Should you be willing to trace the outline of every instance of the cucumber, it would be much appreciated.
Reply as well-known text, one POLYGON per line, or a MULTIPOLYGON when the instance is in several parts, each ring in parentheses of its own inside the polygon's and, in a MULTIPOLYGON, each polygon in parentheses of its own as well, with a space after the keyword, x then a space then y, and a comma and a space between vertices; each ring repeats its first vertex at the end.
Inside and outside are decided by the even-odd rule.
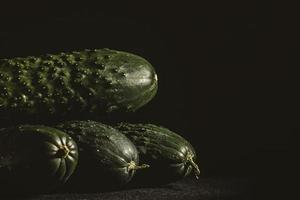
POLYGON ((192 172, 198 178, 200 171, 198 166, 195 162, 196 158, 196 154, 194 149, 190 143, 182 137, 166 128, 150 124, 141 124, 119 123, 114 127, 129 138, 136 146, 138 151, 141 162, 145 162, 152 167, 147 170, 141 171, 135 179, 138 185, 153 185, 166 184, 178 180, 187 176, 192 172))
POLYGON ((110 126, 97 122, 88 120, 90 121, 69 121, 58 124, 54 127, 70 135, 76 142, 78 144, 80 157, 77 170, 71 178, 67 188, 71 188, 76 191, 83 191, 87 190, 98 191, 118 188, 129 182, 133 177, 137 169, 150 167, 147 164, 139 165, 139 159, 137 149, 129 139, 118 131, 110 126))
POLYGON ((1 192, 12 191, 15 193, 47 192, 64 184, 74 172, 77 165, 78 157, 78 152, 76 143, 65 133, 54 128, 37 125, 21 125, 21 126, 2 129, 0 131, 0 162, 1 192))
POLYGON ((151 64, 142 57, 130 53, 107 49, 96 49, 94 50, 74 51, 69 53, 51 54, 37 57, 31 56, 22 58, 0 59, 0 119, 16 120, 23 121, 30 118, 32 123, 44 119, 72 119, 76 120, 84 118, 89 119, 99 118, 109 113, 116 112, 129 112, 137 110, 151 100, 157 92, 157 76, 151 64))

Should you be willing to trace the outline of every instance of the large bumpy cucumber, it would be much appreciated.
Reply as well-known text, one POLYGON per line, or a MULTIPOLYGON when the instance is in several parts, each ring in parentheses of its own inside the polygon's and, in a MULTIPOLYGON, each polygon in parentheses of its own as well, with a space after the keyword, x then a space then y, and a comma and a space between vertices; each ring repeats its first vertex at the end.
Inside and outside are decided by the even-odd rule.
POLYGON ((178 180, 189 175, 193 171, 197 178, 199 176, 200 172, 199 168, 195 162, 196 156, 195 150, 189 142, 179 135, 169 130, 169 129, 151 124, 137 124, 121 123, 115 126, 118 130, 129 138, 136 146, 138 150, 141 162, 148 163, 151 167, 147 170, 141 171, 137 176, 135 180, 138 185, 166 184, 167 183, 178 180))
POLYGON ((66 122, 63 122, 55 126, 57 128, 69 134, 78 144, 80 157, 77 170, 71 178, 68 187, 77 191, 82 190, 103 190, 120 187, 131 180, 134 175, 136 170, 142 168, 147 168, 149 165, 138 165, 139 163, 138 153, 136 148, 131 141, 117 130, 107 125, 93 121, 70 121, 66 122))
POLYGON ((97 50, 86 50, 78 52, 64 53, 35 57, 31 57, 4 59, 0 59, 0 118, 13 119, 19 118, 21 120, 37 118, 38 119, 55 118, 63 116, 64 118, 69 117, 76 120, 85 116, 89 119, 96 117, 100 117, 107 113, 114 111, 134 111, 150 101, 157 91, 157 76, 151 64, 141 57, 130 53, 106 49, 99 49, 97 50))
POLYGON ((1 187, 0 193, 11 192, 16 194, 26 192, 45 192, 62 185, 67 181, 74 171, 77 165, 78 156, 77 145, 68 135, 63 132, 56 129, 44 126, 32 125, 23 125, 17 127, 1 129, 0 132, 0 189, 1 187))

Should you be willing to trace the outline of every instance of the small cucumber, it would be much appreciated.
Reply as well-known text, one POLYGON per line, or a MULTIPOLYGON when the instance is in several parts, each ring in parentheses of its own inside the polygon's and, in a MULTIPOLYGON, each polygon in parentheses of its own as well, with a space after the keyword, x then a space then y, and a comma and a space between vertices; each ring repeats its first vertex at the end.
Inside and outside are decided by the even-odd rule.
POLYGON ((93 190, 97 191, 120 187, 129 182, 133 177, 137 169, 145 168, 149 165, 139 165, 139 159, 137 149, 129 139, 118 131, 110 126, 94 121, 68 121, 66 122, 62 122, 54 127, 70 135, 76 142, 78 144, 80 157, 77 170, 71 178, 69 186, 77 191, 82 190, 93 190))
POLYGON ((148 170, 141 171, 136 178, 138 184, 141 185, 143 184, 148 185, 166 184, 180 179, 187 176, 193 171, 197 179, 200 173, 199 166, 195 163, 196 155, 195 150, 189 142, 179 135, 169 130, 169 129, 151 124, 140 124, 120 123, 115 126, 115 128, 125 135, 136 145, 141 162, 145 162, 151 166, 148 170))
MULTIPOLYGON (((5 188, 16 193, 21 192, 48 192, 48 191, 64 184, 74 172, 77 165, 78 155, 77 145, 67 134, 54 128, 37 125, 23 125, 16 127, 0 129, 0 165, 1 189, 5 188)), ((7 191, 4 189, 3 192, 7 191)))

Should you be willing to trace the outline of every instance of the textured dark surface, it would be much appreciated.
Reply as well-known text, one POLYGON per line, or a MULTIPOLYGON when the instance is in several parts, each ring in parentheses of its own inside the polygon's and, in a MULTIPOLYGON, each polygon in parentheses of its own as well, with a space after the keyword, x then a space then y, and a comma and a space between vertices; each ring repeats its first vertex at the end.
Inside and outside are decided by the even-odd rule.
POLYGON ((254 199, 252 192, 253 186, 253 181, 248 178, 204 178, 197 180, 191 179, 187 179, 161 187, 144 188, 134 189, 128 189, 120 191, 107 192, 101 193, 73 193, 49 194, 32 197, 28 197, 27 199, 34 200, 63 200, 67 199, 74 200, 100 200, 104 199, 109 200, 119 200, 123 199, 138 200, 161 200, 170 199, 179 200, 183 199, 188 200, 225 200, 232 199, 243 200, 254 199))

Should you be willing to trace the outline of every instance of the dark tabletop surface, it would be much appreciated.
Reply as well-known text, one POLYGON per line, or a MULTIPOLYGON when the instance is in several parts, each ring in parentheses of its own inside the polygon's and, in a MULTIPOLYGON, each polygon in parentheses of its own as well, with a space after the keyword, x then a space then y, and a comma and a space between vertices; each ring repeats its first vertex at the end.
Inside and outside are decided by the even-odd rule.
POLYGON ((1 199, 29 199, 36 200, 40 199, 45 200, 63 200, 67 199, 74 200, 98 200, 102 199, 113 200, 127 199, 134 200, 140 199, 141 200, 150 200, 154 199, 158 200, 163 199, 172 199, 177 200, 181 199, 192 200, 197 199, 206 200, 217 199, 221 200, 226 199, 236 199, 243 200, 254 199, 253 192, 253 180, 250 178, 201 178, 197 180, 191 179, 186 179, 160 187, 139 188, 122 190, 109 192, 89 193, 61 193, 45 194, 37 196, 24 198, 15 198, 1 197, 1 199))
POLYGON ((39 195, 28 197, 6 197, 0 196, 0 200, 22 199, 33 200, 124 200, 166 200, 170 199, 175 200, 242 200, 272 200, 279 199, 284 200, 295 199, 295 195, 293 191, 297 191, 295 184, 291 184, 291 179, 280 177, 275 175, 271 177, 268 176, 264 177, 263 176, 257 177, 253 176, 241 177, 232 177, 228 176, 224 177, 201 177, 197 180, 193 178, 188 178, 163 186, 158 187, 136 188, 127 189, 105 192, 83 192, 79 193, 73 192, 59 192, 39 195))

